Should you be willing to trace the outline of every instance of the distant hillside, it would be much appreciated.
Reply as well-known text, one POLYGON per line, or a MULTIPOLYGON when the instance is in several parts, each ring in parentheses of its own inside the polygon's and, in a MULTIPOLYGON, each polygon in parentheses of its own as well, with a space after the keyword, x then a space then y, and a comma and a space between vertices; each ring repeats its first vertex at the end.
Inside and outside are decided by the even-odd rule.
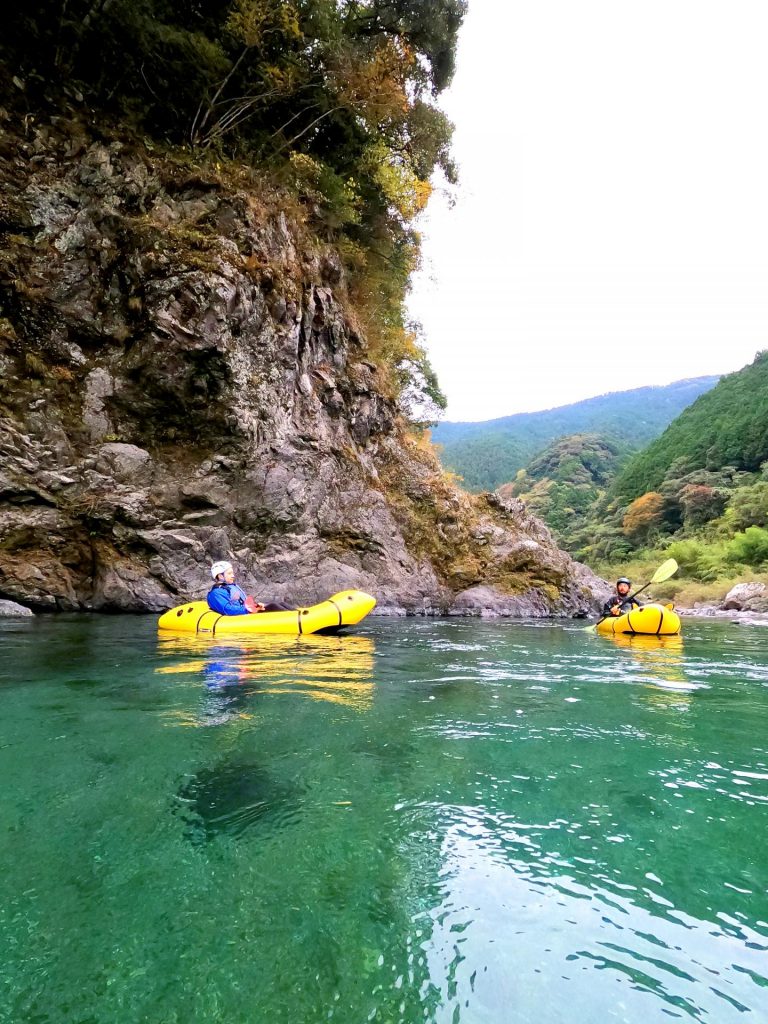
POLYGON ((754 362, 741 370, 722 378, 716 387, 703 394, 688 408, 651 444, 631 460, 614 484, 612 492, 617 498, 632 499, 659 489, 672 468, 676 477, 698 470, 717 471, 728 465, 742 471, 755 472, 768 457, 768 350, 756 355, 754 362))
POLYGON ((768 350, 757 355, 753 363, 726 377, 684 411, 645 450, 630 457, 607 492, 577 521, 572 519, 564 540, 571 553, 610 574, 613 567, 625 571, 632 562, 645 568, 671 556, 680 566, 676 587, 695 580, 714 588, 710 591, 689 592, 695 600, 724 594, 726 585, 768 571, 768 350))
POLYGON ((533 413, 522 413, 483 422, 448 422, 440 424, 433 430, 432 439, 443 448, 439 457, 446 468, 461 475, 467 487, 473 490, 494 489, 509 481, 553 440, 569 435, 589 433, 609 438, 636 451, 656 437, 683 409, 716 384, 718 376, 706 376, 676 382, 662 387, 647 387, 604 395, 573 404, 533 413))
POLYGON ((593 434, 579 434, 557 439, 546 447, 525 469, 519 471, 514 482, 502 485, 498 490, 502 495, 522 498, 531 512, 543 519, 555 532, 560 543, 568 545, 584 524, 590 511, 616 477, 619 468, 630 454, 625 446, 593 434))

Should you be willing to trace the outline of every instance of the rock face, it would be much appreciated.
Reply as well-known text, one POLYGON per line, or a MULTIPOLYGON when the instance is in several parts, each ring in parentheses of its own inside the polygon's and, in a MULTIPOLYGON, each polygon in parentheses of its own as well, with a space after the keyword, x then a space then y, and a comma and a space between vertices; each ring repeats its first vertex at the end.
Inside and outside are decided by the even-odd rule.
POLYGON ((0 594, 42 609, 160 610, 207 592, 209 562, 224 557, 236 562, 242 584, 263 599, 309 603, 341 588, 356 587, 376 594, 382 611, 472 614, 587 614, 603 599, 603 583, 556 548, 550 533, 517 502, 465 494, 446 481, 432 453, 409 434, 358 329, 346 296, 344 270, 333 248, 321 244, 256 189, 235 188, 212 177, 121 143, 92 141, 76 124, 38 127, 30 136, 0 132, 0 355, 0 594))

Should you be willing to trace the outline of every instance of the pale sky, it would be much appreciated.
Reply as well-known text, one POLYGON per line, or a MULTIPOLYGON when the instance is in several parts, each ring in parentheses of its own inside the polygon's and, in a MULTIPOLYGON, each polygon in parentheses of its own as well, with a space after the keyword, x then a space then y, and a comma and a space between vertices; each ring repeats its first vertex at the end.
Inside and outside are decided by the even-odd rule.
POLYGON ((424 326, 428 352, 449 401, 446 420, 477 420, 559 405, 606 392, 738 369, 768 344, 768 4, 761 0, 469 0, 469 12, 460 35, 456 77, 440 103, 456 126, 453 149, 462 175, 453 210, 437 193, 419 226, 424 238, 424 267, 415 280, 409 310, 424 326))

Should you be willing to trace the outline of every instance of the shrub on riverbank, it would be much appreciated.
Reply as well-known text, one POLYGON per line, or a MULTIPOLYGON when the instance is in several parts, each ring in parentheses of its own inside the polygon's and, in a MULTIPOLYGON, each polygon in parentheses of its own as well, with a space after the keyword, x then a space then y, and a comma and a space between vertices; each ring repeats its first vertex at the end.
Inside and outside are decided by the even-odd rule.
MULTIPOLYGON (((690 568, 681 565, 679 572, 668 581, 651 587, 640 599, 670 600, 683 607, 692 607, 697 604, 719 605, 729 590, 739 583, 760 582, 768 584, 768 569, 757 572, 743 566, 725 568, 714 578, 701 578, 691 574, 690 568)), ((633 581, 633 586, 638 588, 650 579, 656 569, 667 556, 666 552, 645 552, 640 556, 624 562, 598 564, 594 570, 607 580, 614 580, 621 575, 628 575, 633 581)))

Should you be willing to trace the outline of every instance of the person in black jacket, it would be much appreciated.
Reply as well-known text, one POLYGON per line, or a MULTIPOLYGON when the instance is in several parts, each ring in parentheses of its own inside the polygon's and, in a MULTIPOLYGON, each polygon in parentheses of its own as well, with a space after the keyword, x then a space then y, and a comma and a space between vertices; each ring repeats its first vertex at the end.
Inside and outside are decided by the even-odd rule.
POLYGON ((640 607, 640 604, 633 598, 629 598, 631 587, 631 581, 626 577, 620 577, 616 583, 616 594, 611 597, 605 604, 603 608, 603 617, 621 615, 640 607))

